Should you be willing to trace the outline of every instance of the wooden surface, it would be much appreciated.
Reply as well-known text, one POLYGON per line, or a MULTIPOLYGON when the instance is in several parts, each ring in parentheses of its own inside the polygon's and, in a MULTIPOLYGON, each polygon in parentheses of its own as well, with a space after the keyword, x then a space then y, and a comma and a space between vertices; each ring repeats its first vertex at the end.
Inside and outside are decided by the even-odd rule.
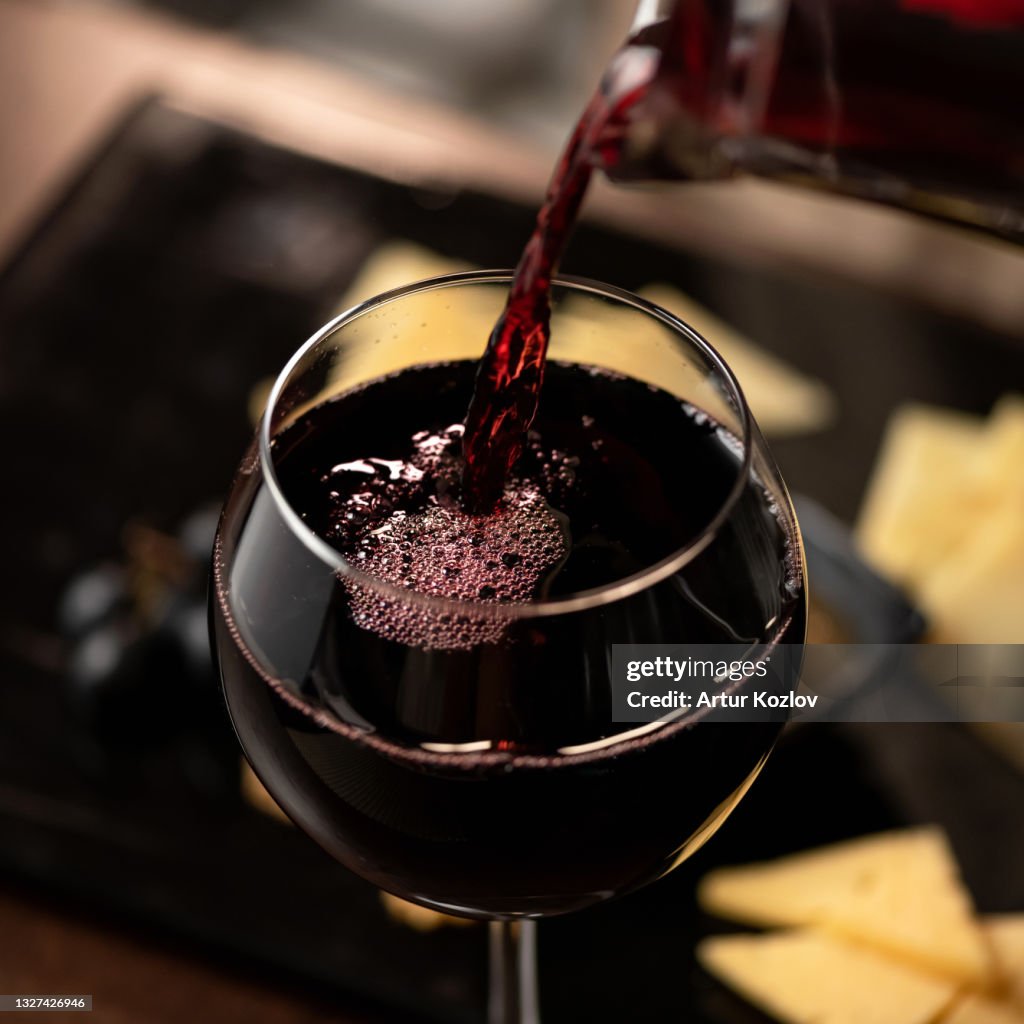
MULTIPOLYGON (((21 893, 9 883, 0 886, 0 994, 92 994, 93 1014, 51 1012, 31 1018, 51 1024, 181 1024, 333 1024, 380 1024, 396 1018, 344 1004, 338 1005, 283 984, 272 984, 220 961, 209 963, 200 955, 137 934, 110 922, 101 922, 21 893)), ((11 1024, 29 1015, 12 1013, 11 1024)))

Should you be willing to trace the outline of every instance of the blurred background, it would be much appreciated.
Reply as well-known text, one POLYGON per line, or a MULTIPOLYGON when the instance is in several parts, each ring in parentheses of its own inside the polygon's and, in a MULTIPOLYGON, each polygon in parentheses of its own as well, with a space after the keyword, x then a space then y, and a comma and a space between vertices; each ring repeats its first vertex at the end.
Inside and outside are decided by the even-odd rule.
MULTIPOLYGON (((0 420, 5 449, 0 667, 0 992, 93 993, 100 1021, 480 1020, 485 959, 481 932, 408 917, 283 824, 240 762, 207 653, 205 571, 218 506, 260 411, 268 382, 299 343, 335 311, 389 284, 469 265, 508 266, 518 258, 556 151, 633 18, 630 0, 434 0, 0 0, 0 420)), ((1024 249, 896 212, 752 181, 623 189, 600 181, 563 269, 650 292, 703 330, 735 366, 806 520, 818 639, 1024 642, 1024 510, 1018 396, 1024 389, 1024 249), (895 497, 883 475, 905 482, 927 452, 927 474, 895 497), (907 558, 906 535, 942 539, 907 558), (996 548, 976 552, 968 542, 976 535, 998 536, 996 548), (985 450, 994 466, 979 477, 975 453, 985 450), (998 605, 1001 634, 984 635, 998 605)), ((553 1019, 661 1020, 685 1009, 698 1021, 756 1020, 693 967, 689 951, 706 924, 693 908, 693 881, 712 864, 762 857, 887 826, 935 821, 947 828, 976 901, 987 911, 1024 909, 1024 758, 1019 731, 939 725, 800 728, 789 736, 748 801, 695 862, 639 897, 550 926, 540 949, 553 1019), (687 983, 594 970, 624 957, 631 963, 685 963, 687 983)))

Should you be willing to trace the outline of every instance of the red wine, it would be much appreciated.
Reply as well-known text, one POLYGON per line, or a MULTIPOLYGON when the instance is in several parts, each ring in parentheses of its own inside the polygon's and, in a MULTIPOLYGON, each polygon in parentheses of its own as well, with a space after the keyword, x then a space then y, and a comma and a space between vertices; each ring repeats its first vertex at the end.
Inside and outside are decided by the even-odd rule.
POLYGON ((225 512, 214 560, 213 618, 227 703, 240 738, 264 784, 287 813, 336 858, 379 886, 422 903, 473 915, 555 914, 599 902, 650 882, 710 836, 742 794, 773 744, 781 723, 726 724, 692 719, 634 733, 612 720, 609 657, 613 642, 802 642, 804 612, 798 546, 787 519, 758 479, 742 477, 742 446, 721 424, 666 392, 614 373, 554 362, 548 366, 542 403, 498 504, 487 514, 466 513, 460 501, 459 417, 472 390, 475 365, 469 361, 416 367, 369 383, 307 411, 274 439, 272 457, 280 490, 308 527, 344 556, 346 566, 316 598, 293 551, 294 537, 267 516, 267 486, 253 459, 246 459, 225 512), (709 545, 659 581, 554 615, 535 602, 576 596, 638 576, 699 537, 722 507, 729 509, 709 545), (250 533, 255 556, 238 552, 250 533), (729 502, 741 477, 747 485, 729 502))
POLYGON ((463 501, 469 510, 486 511, 500 498, 506 477, 520 456, 526 434, 536 414, 542 386, 549 335, 551 281, 571 235, 594 169, 612 163, 617 157, 632 110, 650 86, 657 64, 653 49, 630 44, 614 58, 558 160, 532 234, 519 259, 505 308, 492 332, 478 370, 475 391, 465 420, 463 501))
POLYGON ((1024 19, 1020 5, 1003 20, 988 0, 922 0, 809 3, 795 3, 778 60, 777 76, 766 105, 762 132, 817 156, 831 155, 836 177, 867 196, 907 202, 933 214, 955 209, 941 199, 953 195, 986 208, 1014 203, 1017 223, 999 217, 985 224, 992 229, 1020 231, 1020 194, 1024 179, 1019 159, 1024 139, 1019 108, 1024 76, 1021 65, 1024 19), (822 33, 827 33, 831 49, 822 67, 822 33))
POLYGON ((735 4, 697 0, 675 0, 669 17, 646 31, 661 53, 657 74, 632 114, 645 128, 634 135, 625 157, 607 165, 615 178, 722 178, 736 169, 855 195, 978 227, 1020 241, 1024 235, 1023 176, 1020 155, 1024 142, 1019 99, 1023 86, 1024 6, 1002 0, 796 0, 741 9, 735 4))

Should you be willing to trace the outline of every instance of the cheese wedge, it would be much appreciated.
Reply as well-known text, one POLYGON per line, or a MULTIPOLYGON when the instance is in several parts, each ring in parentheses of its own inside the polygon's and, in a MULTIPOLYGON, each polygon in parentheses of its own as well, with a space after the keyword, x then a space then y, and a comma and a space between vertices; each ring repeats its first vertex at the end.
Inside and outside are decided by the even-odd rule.
POLYGON ((928 615, 933 640, 949 643, 1024 643, 1024 396, 1008 394, 997 403, 988 419, 949 410, 917 405, 904 406, 892 417, 858 522, 857 540, 869 561, 913 592, 928 615))
POLYGON ((792 436, 825 429, 835 420, 837 412, 836 398, 824 383, 801 373, 742 334, 702 305, 672 286, 660 282, 640 289, 639 294, 676 315, 700 334, 720 353, 735 374, 744 392, 755 418, 764 431, 773 437, 792 436))
POLYGON ((1024 496, 1024 396, 1016 394, 1004 395, 996 404, 989 417, 986 442, 983 450, 979 455, 978 473, 989 490, 1000 496, 1019 502, 1024 496))
POLYGON ((975 994, 968 994, 956 1002, 950 1011, 941 1018, 941 1024, 1024 1024, 1024 1016, 1010 1003, 994 1000, 975 994))
MULTIPOLYGON (((443 292, 425 292, 404 298, 397 307, 384 307, 365 316, 351 329, 350 342, 331 368, 330 387, 340 392, 358 383, 420 363, 446 359, 479 358, 504 299, 497 289, 466 289, 456 304, 443 292)), ((469 264, 448 258, 407 241, 394 241, 380 246, 365 263, 337 306, 340 312, 391 289, 436 276, 473 269, 469 264)))
POLYGON ((931 1024, 956 995, 956 983, 898 963, 871 949, 813 929, 757 935, 716 936, 699 943, 697 957, 702 966, 754 1004, 787 1024, 931 1024))
POLYGON ((967 483, 973 478, 975 460, 986 431, 983 419, 962 413, 920 405, 907 405, 896 412, 890 420, 872 479, 859 515, 856 536, 860 548, 874 566, 905 586, 915 586, 928 568, 940 563, 974 529, 977 498, 976 489, 967 483))
POLYGON ((992 915, 982 919, 982 929, 993 950, 999 975, 1011 996, 1024 1011, 1024 913, 1013 915, 992 915))
MULTIPOLYGON (((696 369, 691 359, 681 356, 674 332, 659 319, 639 317, 634 310, 575 296, 557 307, 552 323, 552 357, 606 367, 673 392, 731 425, 735 414, 718 389, 696 369)), ((676 288, 662 283, 642 287, 638 294, 668 310, 697 331, 717 350, 734 372, 759 426, 772 437, 793 436, 823 429, 831 424, 837 412, 834 396, 822 382, 806 376, 763 349, 676 288)))
POLYGON ((912 965, 941 973, 954 980, 986 984, 992 974, 991 959, 946 838, 940 829, 928 827, 868 836, 758 865, 718 869, 705 877, 697 892, 701 905, 713 914, 757 926, 819 926, 895 955, 912 965))
POLYGON ((1024 398, 1010 394, 999 401, 988 420, 968 472, 957 479, 969 527, 953 550, 921 567, 917 584, 918 595, 933 624, 935 639, 947 642, 1008 644, 1024 642, 1024 398))
POLYGON ((917 588, 917 594, 932 623, 935 640, 948 643, 999 644, 1024 643, 1024 501, 991 508, 977 519, 978 527, 951 552, 923 573, 917 588))
POLYGON ((403 240, 397 240, 380 245, 365 263, 346 291, 338 307, 339 312, 382 293, 427 278, 474 269, 471 264, 443 256, 425 247, 403 240))

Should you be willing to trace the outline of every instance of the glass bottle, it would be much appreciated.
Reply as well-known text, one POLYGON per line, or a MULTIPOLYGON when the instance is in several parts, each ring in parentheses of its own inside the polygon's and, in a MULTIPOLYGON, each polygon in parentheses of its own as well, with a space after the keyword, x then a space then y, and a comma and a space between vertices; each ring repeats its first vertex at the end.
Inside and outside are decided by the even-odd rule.
POLYGON ((743 172, 869 199, 951 220, 1024 242, 1024 0, 679 0, 639 4, 632 45, 658 49, 658 71, 643 100, 634 108, 623 152, 609 172, 614 179, 716 179, 743 172))

